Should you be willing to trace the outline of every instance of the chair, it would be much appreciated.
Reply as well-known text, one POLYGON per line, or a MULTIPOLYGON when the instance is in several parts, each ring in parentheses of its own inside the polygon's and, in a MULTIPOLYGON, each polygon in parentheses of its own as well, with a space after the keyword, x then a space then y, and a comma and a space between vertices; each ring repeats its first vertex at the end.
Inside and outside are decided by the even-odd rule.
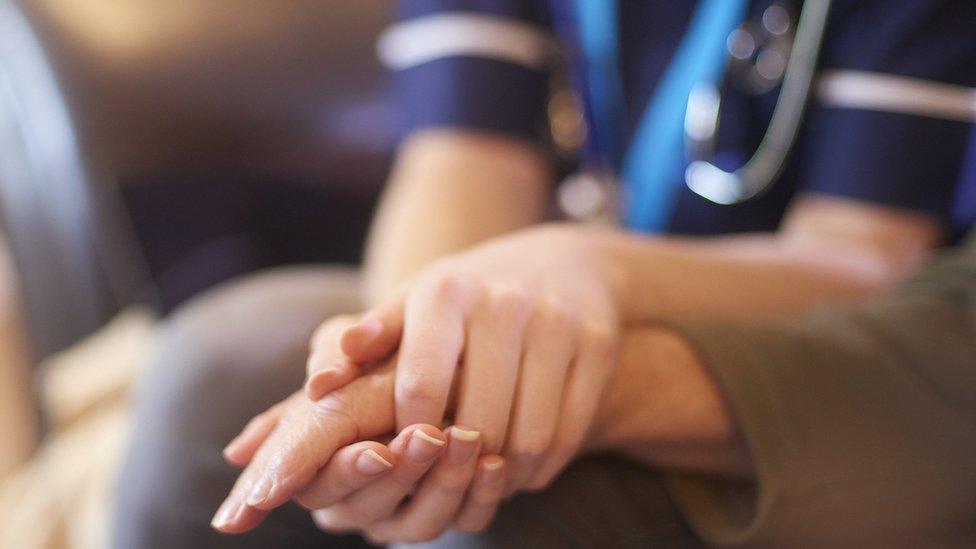
MULTIPOLYGON (((166 227, 150 227, 138 210, 131 216, 131 197, 181 178, 206 185, 213 174, 244 175, 274 180, 292 180, 330 192, 329 209, 321 216, 354 218, 353 228, 335 235, 336 250, 358 249, 370 210, 388 167, 393 146, 394 110, 386 100, 387 77, 374 58, 375 36, 386 23, 388 2, 378 0, 343 2, 312 0, 227 3, 222 0, 159 2, 148 0, 0 0, 0 215, 19 266, 33 345, 40 358, 95 329, 120 307, 135 301, 155 302, 154 280, 179 257, 158 261, 157 247, 166 244, 166 227)), ((335 251, 336 259, 349 260, 350 253, 335 251)))

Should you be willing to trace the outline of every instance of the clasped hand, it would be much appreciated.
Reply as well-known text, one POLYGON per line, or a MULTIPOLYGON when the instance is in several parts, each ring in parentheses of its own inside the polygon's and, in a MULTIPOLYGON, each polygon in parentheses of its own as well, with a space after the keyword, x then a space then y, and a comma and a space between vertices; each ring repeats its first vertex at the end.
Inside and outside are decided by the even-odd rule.
POLYGON ((396 296, 359 316, 329 319, 313 335, 305 389, 253 419, 224 452, 228 461, 246 468, 215 517, 214 526, 223 532, 244 532, 256 526, 270 510, 292 499, 310 509, 321 528, 334 532, 357 531, 378 542, 431 540, 450 528, 476 532, 488 524, 500 500, 518 491, 543 489, 588 445, 603 395, 615 370, 619 331, 616 276, 605 258, 597 254, 582 229, 544 226, 494 240, 432 264, 396 296), (399 432, 387 445, 377 441, 399 432))

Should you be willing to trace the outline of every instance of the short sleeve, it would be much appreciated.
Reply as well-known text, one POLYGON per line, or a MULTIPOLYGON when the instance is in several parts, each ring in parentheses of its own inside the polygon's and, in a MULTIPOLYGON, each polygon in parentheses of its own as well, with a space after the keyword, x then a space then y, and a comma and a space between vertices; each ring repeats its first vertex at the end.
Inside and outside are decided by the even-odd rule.
POLYGON ((556 45, 548 24, 549 17, 545 2, 524 0, 403 0, 398 3, 396 22, 381 35, 378 46, 380 58, 392 71, 402 136, 426 127, 460 127, 499 133, 539 142, 546 134, 546 104, 549 90, 548 75, 556 45))
POLYGON ((908 3, 885 0, 835 0, 823 46, 820 77, 800 146, 799 185, 805 191, 844 196, 934 214, 948 226, 953 225, 953 208, 960 190, 960 173, 976 107, 976 32, 976 3, 971 0, 914 0, 908 3))

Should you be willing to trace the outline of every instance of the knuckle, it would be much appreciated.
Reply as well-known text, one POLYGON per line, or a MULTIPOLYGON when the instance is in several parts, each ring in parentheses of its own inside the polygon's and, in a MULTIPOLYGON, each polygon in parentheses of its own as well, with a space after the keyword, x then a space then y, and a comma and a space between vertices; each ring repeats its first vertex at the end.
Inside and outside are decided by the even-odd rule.
POLYGON ((565 305, 547 301, 539 304, 534 314, 535 328, 545 335, 564 337, 573 336, 579 331, 579 323, 575 315, 571 313, 565 305))
POLYGON ((583 327, 583 335, 590 352, 597 360, 612 360, 616 356, 618 345, 618 334, 616 329, 611 325, 600 323, 590 323, 583 327))
POLYGON ((507 320, 517 319, 526 317, 532 306, 532 300, 528 293, 517 287, 505 285, 492 288, 489 294, 489 308, 492 315, 507 320))
POLYGON ((548 440, 526 437, 525 439, 517 440, 512 444, 509 454, 511 460, 518 464, 537 461, 548 452, 551 446, 548 440))
POLYGON ((351 421, 354 415, 354 402, 350 395, 343 391, 334 391, 313 404, 314 416, 321 421, 351 421))
POLYGON ((404 401, 424 403, 438 400, 440 396, 435 386, 427 376, 419 375, 405 375, 399 382, 397 388, 397 398, 404 401))
POLYGON ((436 479, 435 483, 436 485, 437 491, 447 496, 455 496, 464 494, 467 490, 469 484, 464 478, 453 475, 445 475, 436 479))
POLYGON ((441 272, 429 278, 426 283, 427 289, 435 299, 447 301, 453 301, 460 297, 463 287, 463 278, 457 274, 449 272, 441 272))
POLYGON ((358 439, 360 423, 353 398, 348 394, 342 391, 337 391, 314 403, 311 418, 311 429, 315 432, 307 434, 314 439, 325 433, 337 436, 343 441, 349 441, 358 439))

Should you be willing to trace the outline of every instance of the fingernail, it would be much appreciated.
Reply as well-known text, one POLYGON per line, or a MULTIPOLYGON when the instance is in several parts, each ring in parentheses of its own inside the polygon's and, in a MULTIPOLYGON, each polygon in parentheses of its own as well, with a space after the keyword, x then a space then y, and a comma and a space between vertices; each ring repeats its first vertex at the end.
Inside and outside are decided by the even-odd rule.
POLYGON ((263 504, 267 499, 273 487, 273 482, 270 477, 263 477, 251 490, 246 500, 246 503, 251 506, 257 506, 263 504))
POLYGON ((488 483, 493 483, 499 481, 502 477, 500 471, 504 464, 504 460, 500 458, 498 458, 491 460, 487 460, 482 463, 482 468, 481 477, 483 482, 488 483))
POLYGON ((212 528, 221 529, 228 525, 228 524, 235 513, 237 505, 228 498, 217 511, 212 519, 211 524, 212 528))
POLYGON ((233 456, 237 443, 237 439, 233 439, 222 451, 222 454, 225 460, 230 461, 234 461, 233 456))
POLYGON ((477 431, 456 426, 452 426, 450 434, 451 438, 468 442, 472 442, 478 439, 481 433, 477 431))
POLYGON ((475 454, 477 447, 475 443, 481 434, 478 431, 465 429, 455 426, 450 429, 450 442, 448 448, 448 457, 451 463, 460 465, 471 459, 475 454))
POLYGON ((420 463, 424 463, 431 460, 438 455, 445 443, 445 441, 435 438, 418 428, 413 431, 409 440, 406 453, 411 460, 420 463))
POLYGON ((393 468, 393 464, 384 458, 374 450, 368 448, 356 459, 355 466, 358 471, 365 475, 374 476, 389 471, 393 468))

